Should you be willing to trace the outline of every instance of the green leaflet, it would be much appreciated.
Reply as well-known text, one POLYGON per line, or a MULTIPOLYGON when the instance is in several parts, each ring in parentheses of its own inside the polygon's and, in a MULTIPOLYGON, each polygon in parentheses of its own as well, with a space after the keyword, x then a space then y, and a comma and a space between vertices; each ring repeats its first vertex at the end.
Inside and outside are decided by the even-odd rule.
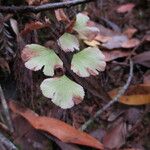
POLYGON ((29 70, 37 71, 43 68, 43 73, 48 76, 53 76, 54 74, 54 69, 60 67, 58 68, 63 68, 63 63, 60 59, 55 53, 54 51, 43 46, 36 44, 29 44, 31 45, 26 45, 22 52, 22 56, 21 54, 22 59, 26 62, 25 63, 26 68, 31 69, 29 70))
POLYGON ((71 70, 81 77, 89 77, 91 75, 98 75, 99 72, 97 71, 104 71, 105 69, 106 64, 105 59, 105 57, 99 49, 95 47, 88 47, 81 51, 76 54, 74 54, 71 64, 71 70))
POLYGON ((72 53, 75 49, 78 50, 79 50, 79 42, 77 38, 73 35, 68 33, 65 33, 59 38, 58 43, 60 47, 61 47, 63 51, 67 52, 71 51, 72 53))
POLYGON ((84 14, 80 13, 79 12, 76 16, 76 20, 75 24, 73 28, 76 32, 78 32, 80 39, 88 40, 92 40, 97 34, 99 31, 99 29, 97 27, 93 26, 89 26, 88 23, 90 20, 88 16, 84 14))
POLYGON ((89 21, 89 17, 87 15, 80 13, 79 12, 76 16, 76 21, 74 26, 73 29, 77 31, 82 29, 83 28, 87 26, 87 22, 89 21))
POLYGON ((76 83, 70 80, 67 76, 64 75, 60 77, 50 78, 46 79, 42 82, 40 87, 44 96, 52 99, 52 102, 58 106, 59 106, 64 109, 70 108, 74 106, 74 104, 78 104, 79 103, 83 100, 84 96, 84 91, 83 87, 76 83))

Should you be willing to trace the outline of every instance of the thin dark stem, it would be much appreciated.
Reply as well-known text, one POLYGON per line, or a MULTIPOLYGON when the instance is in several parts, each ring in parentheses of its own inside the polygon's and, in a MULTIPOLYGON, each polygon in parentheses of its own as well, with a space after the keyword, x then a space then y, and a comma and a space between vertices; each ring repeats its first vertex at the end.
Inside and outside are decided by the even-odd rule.
POLYGON ((131 82, 133 75, 133 63, 131 59, 130 60, 130 69, 129 76, 126 83, 121 89, 118 93, 113 99, 113 100, 108 103, 101 109, 97 111, 93 117, 92 117, 82 125, 80 129, 82 130, 86 130, 87 127, 101 114, 111 106, 115 103, 119 101, 119 99, 125 92, 128 88, 131 82))
POLYGON ((0 6, 0 12, 3 13, 1 12, 6 13, 25 13, 30 12, 37 13, 43 11, 49 10, 52 9, 65 8, 69 8, 69 7, 81 4, 91 2, 96 0, 74 0, 72 1, 59 2, 55 3, 49 3, 37 6, 0 6))

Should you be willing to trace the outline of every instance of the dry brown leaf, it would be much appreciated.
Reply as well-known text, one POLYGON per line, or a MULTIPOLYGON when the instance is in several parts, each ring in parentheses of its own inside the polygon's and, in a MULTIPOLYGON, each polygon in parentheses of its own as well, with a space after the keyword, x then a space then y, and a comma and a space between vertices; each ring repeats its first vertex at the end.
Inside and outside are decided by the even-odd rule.
POLYGON ((10 101, 9 104, 10 109, 15 113, 19 114, 25 118, 26 119, 27 119, 30 124, 36 129, 44 131, 50 134, 51 134, 59 139, 64 142, 68 143, 72 143, 77 144, 84 145, 92 147, 99 149, 103 149, 103 144, 102 144, 97 140, 88 134, 84 132, 80 131, 69 125, 61 121, 56 119, 43 116, 37 116, 39 115, 35 113, 29 109, 22 107, 14 101, 10 101))
POLYGON ((139 40, 134 38, 132 39, 130 39, 134 34, 135 33, 137 32, 137 29, 133 28, 128 28, 122 33, 115 32, 109 29, 104 27, 101 25, 97 25, 97 27, 98 27, 100 31, 94 39, 95 40, 96 40, 102 43, 102 46, 108 49, 123 48, 132 48, 138 45, 139 43, 140 45, 140 41, 139 40))
POLYGON ((133 59, 134 63, 142 65, 146 67, 150 68, 150 51, 146 51, 148 52, 144 52, 137 55, 133 57, 133 59))
POLYGON ((111 38, 112 37, 101 35, 99 32, 98 34, 95 38, 95 40, 99 41, 103 43, 104 43, 110 40, 111 38))
MULTIPOLYGON (((138 84, 140 85, 133 86, 128 89, 125 95, 121 96, 119 102, 124 104, 131 105, 140 105, 149 104, 150 102, 150 84, 138 84)), ((112 98, 115 97, 119 89, 120 88, 116 89, 115 89, 109 92, 109 94, 112 98)))
POLYGON ((70 22, 69 19, 66 15, 63 9, 59 9, 55 10, 55 15, 57 20, 59 21, 63 21, 70 22))
POLYGON ((132 11, 132 10, 135 6, 135 4, 131 3, 126 3, 128 4, 124 4, 118 7, 116 11, 119 13, 124 13, 132 11))
POLYGON ((148 70, 144 75, 144 84, 150 84, 150 70, 148 70))
POLYGON ((127 42, 128 40, 127 36, 123 35, 115 35, 113 36, 112 37, 112 38, 106 42, 102 44, 102 46, 108 49, 111 49, 118 48, 122 47, 122 44, 127 42))
POLYGON ((130 55, 130 52, 129 51, 125 51, 117 50, 110 51, 106 50, 108 51, 103 51, 103 53, 105 56, 105 61, 108 62, 118 58, 125 57, 130 55))
POLYGON ((144 37, 144 40, 148 42, 150 42, 150 34, 146 34, 144 37))
POLYGON ((130 39, 122 43, 121 47, 124 48, 132 48, 137 46, 141 43, 140 42, 138 39, 132 38, 134 39, 130 39))
POLYGON ((95 47, 101 44, 99 42, 95 40, 89 41, 86 40, 83 42, 89 46, 95 47))
POLYGON ((127 134, 126 123, 122 121, 122 122, 117 125, 117 126, 113 128, 108 132, 104 138, 103 143, 104 143, 104 147, 111 149, 117 149, 121 147, 125 142, 126 136, 127 134))
POLYGON ((130 39, 131 37, 132 39, 132 37, 137 31, 137 29, 132 27, 130 27, 126 29, 123 33, 125 35, 130 39))
POLYGON ((24 26, 26 27, 21 31, 21 35, 24 36, 34 30, 42 29, 43 28, 51 26, 50 25, 50 23, 49 22, 45 22, 43 23, 39 21, 37 21, 35 22, 28 23, 24 26))

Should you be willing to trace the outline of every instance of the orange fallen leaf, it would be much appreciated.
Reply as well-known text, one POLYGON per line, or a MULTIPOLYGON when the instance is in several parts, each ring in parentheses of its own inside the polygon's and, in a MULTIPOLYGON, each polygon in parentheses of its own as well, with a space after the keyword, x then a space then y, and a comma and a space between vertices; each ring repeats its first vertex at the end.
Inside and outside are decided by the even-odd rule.
POLYGON ((99 32, 95 38, 95 40, 99 41, 103 43, 104 43, 110 40, 111 38, 112 37, 101 35, 99 32))
POLYGON ((126 3, 128 4, 124 4, 118 7, 116 11, 119 13, 125 13, 131 11, 135 6, 135 4, 131 3, 126 3))
POLYGON ((132 48, 137 46, 141 43, 140 42, 138 39, 132 38, 134 39, 130 39, 127 41, 123 42, 121 46, 123 47, 121 48, 132 48))
POLYGON ((31 110, 27 108, 25 108, 21 106, 14 101, 10 101, 9 104, 10 109, 15 113, 19 114, 27 120, 35 129, 38 129, 44 131, 53 135, 62 141, 68 143, 72 143, 77 144, 84 145, 92 147, 99 149, 103 149, 103 144, 102 144, 97 140, 88 134, 84 132, 80 131, 69 125, 59 120, 52 118, 51 118, 44 116, 40 116, 31 110))
POLYGON ((43 23, 39 21, 34 22, 28 23, 24 26, 26 27, 21 31, 21 35, 24 36, 34 30, 43 29, 41 28, 49 27, 50 23, 49 22, 45 22, 43 23))
MULTIPOLYGON (((120 101, 119 102, 124 104, 131 105, 140 105, 149 104, 150 102, 150 84, 138 84, 140 85, 133 86, 129 88, 125 94, 126 95, 124 95, 120 97, 120 101)), ((120 88, 116 89, 115 89, 111 91, 108 93, 112 98, 115 97, 119 89, 120 88)))
POLYGON ((142 95, 138 94, 136 95, 126 96, 122 96, 120 102, 124 104, 131 105, 138 105, 149 104, 150 102, 150 94, 145 95, 141 94, 142 95))
POLYGON ((132 27, 130 27, 126 29, 123 33, 123 34, 127 35, 128 38, 131 38, 137 31, 137 29, 132 27))

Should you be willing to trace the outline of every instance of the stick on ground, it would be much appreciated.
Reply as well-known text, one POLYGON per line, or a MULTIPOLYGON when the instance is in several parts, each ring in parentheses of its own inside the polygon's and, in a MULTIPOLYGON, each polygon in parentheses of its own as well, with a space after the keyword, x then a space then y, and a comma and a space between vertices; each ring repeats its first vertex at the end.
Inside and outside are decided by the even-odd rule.
POLYGON ((95 0, 73 0, 71 1, 60 2, 52 3, 47 3, 42 5, 36 6, 0 6, 0 12, 7 13, 25 13, 30 12, 37 13, 43 11, 61 8, 69 8, 69 7, 77 5, 86 3, 94 1, 97 1, 95 0))
POLYGON ((126 83, 121 89, 118 93, 113 99, 112 101, 111 101, 107 104, 101 109, 97 111, 93 117, 92 117, 81 126, 80 130, 82 130, 82 131, 87 129, 88 126, 101 114, 111 106, 115 103, 118 102, 120 97, 125 93, 129 86, 131 82, 133 75, 133 63, 131 59, 130 60, 130 69, 129 76, 126 83))

